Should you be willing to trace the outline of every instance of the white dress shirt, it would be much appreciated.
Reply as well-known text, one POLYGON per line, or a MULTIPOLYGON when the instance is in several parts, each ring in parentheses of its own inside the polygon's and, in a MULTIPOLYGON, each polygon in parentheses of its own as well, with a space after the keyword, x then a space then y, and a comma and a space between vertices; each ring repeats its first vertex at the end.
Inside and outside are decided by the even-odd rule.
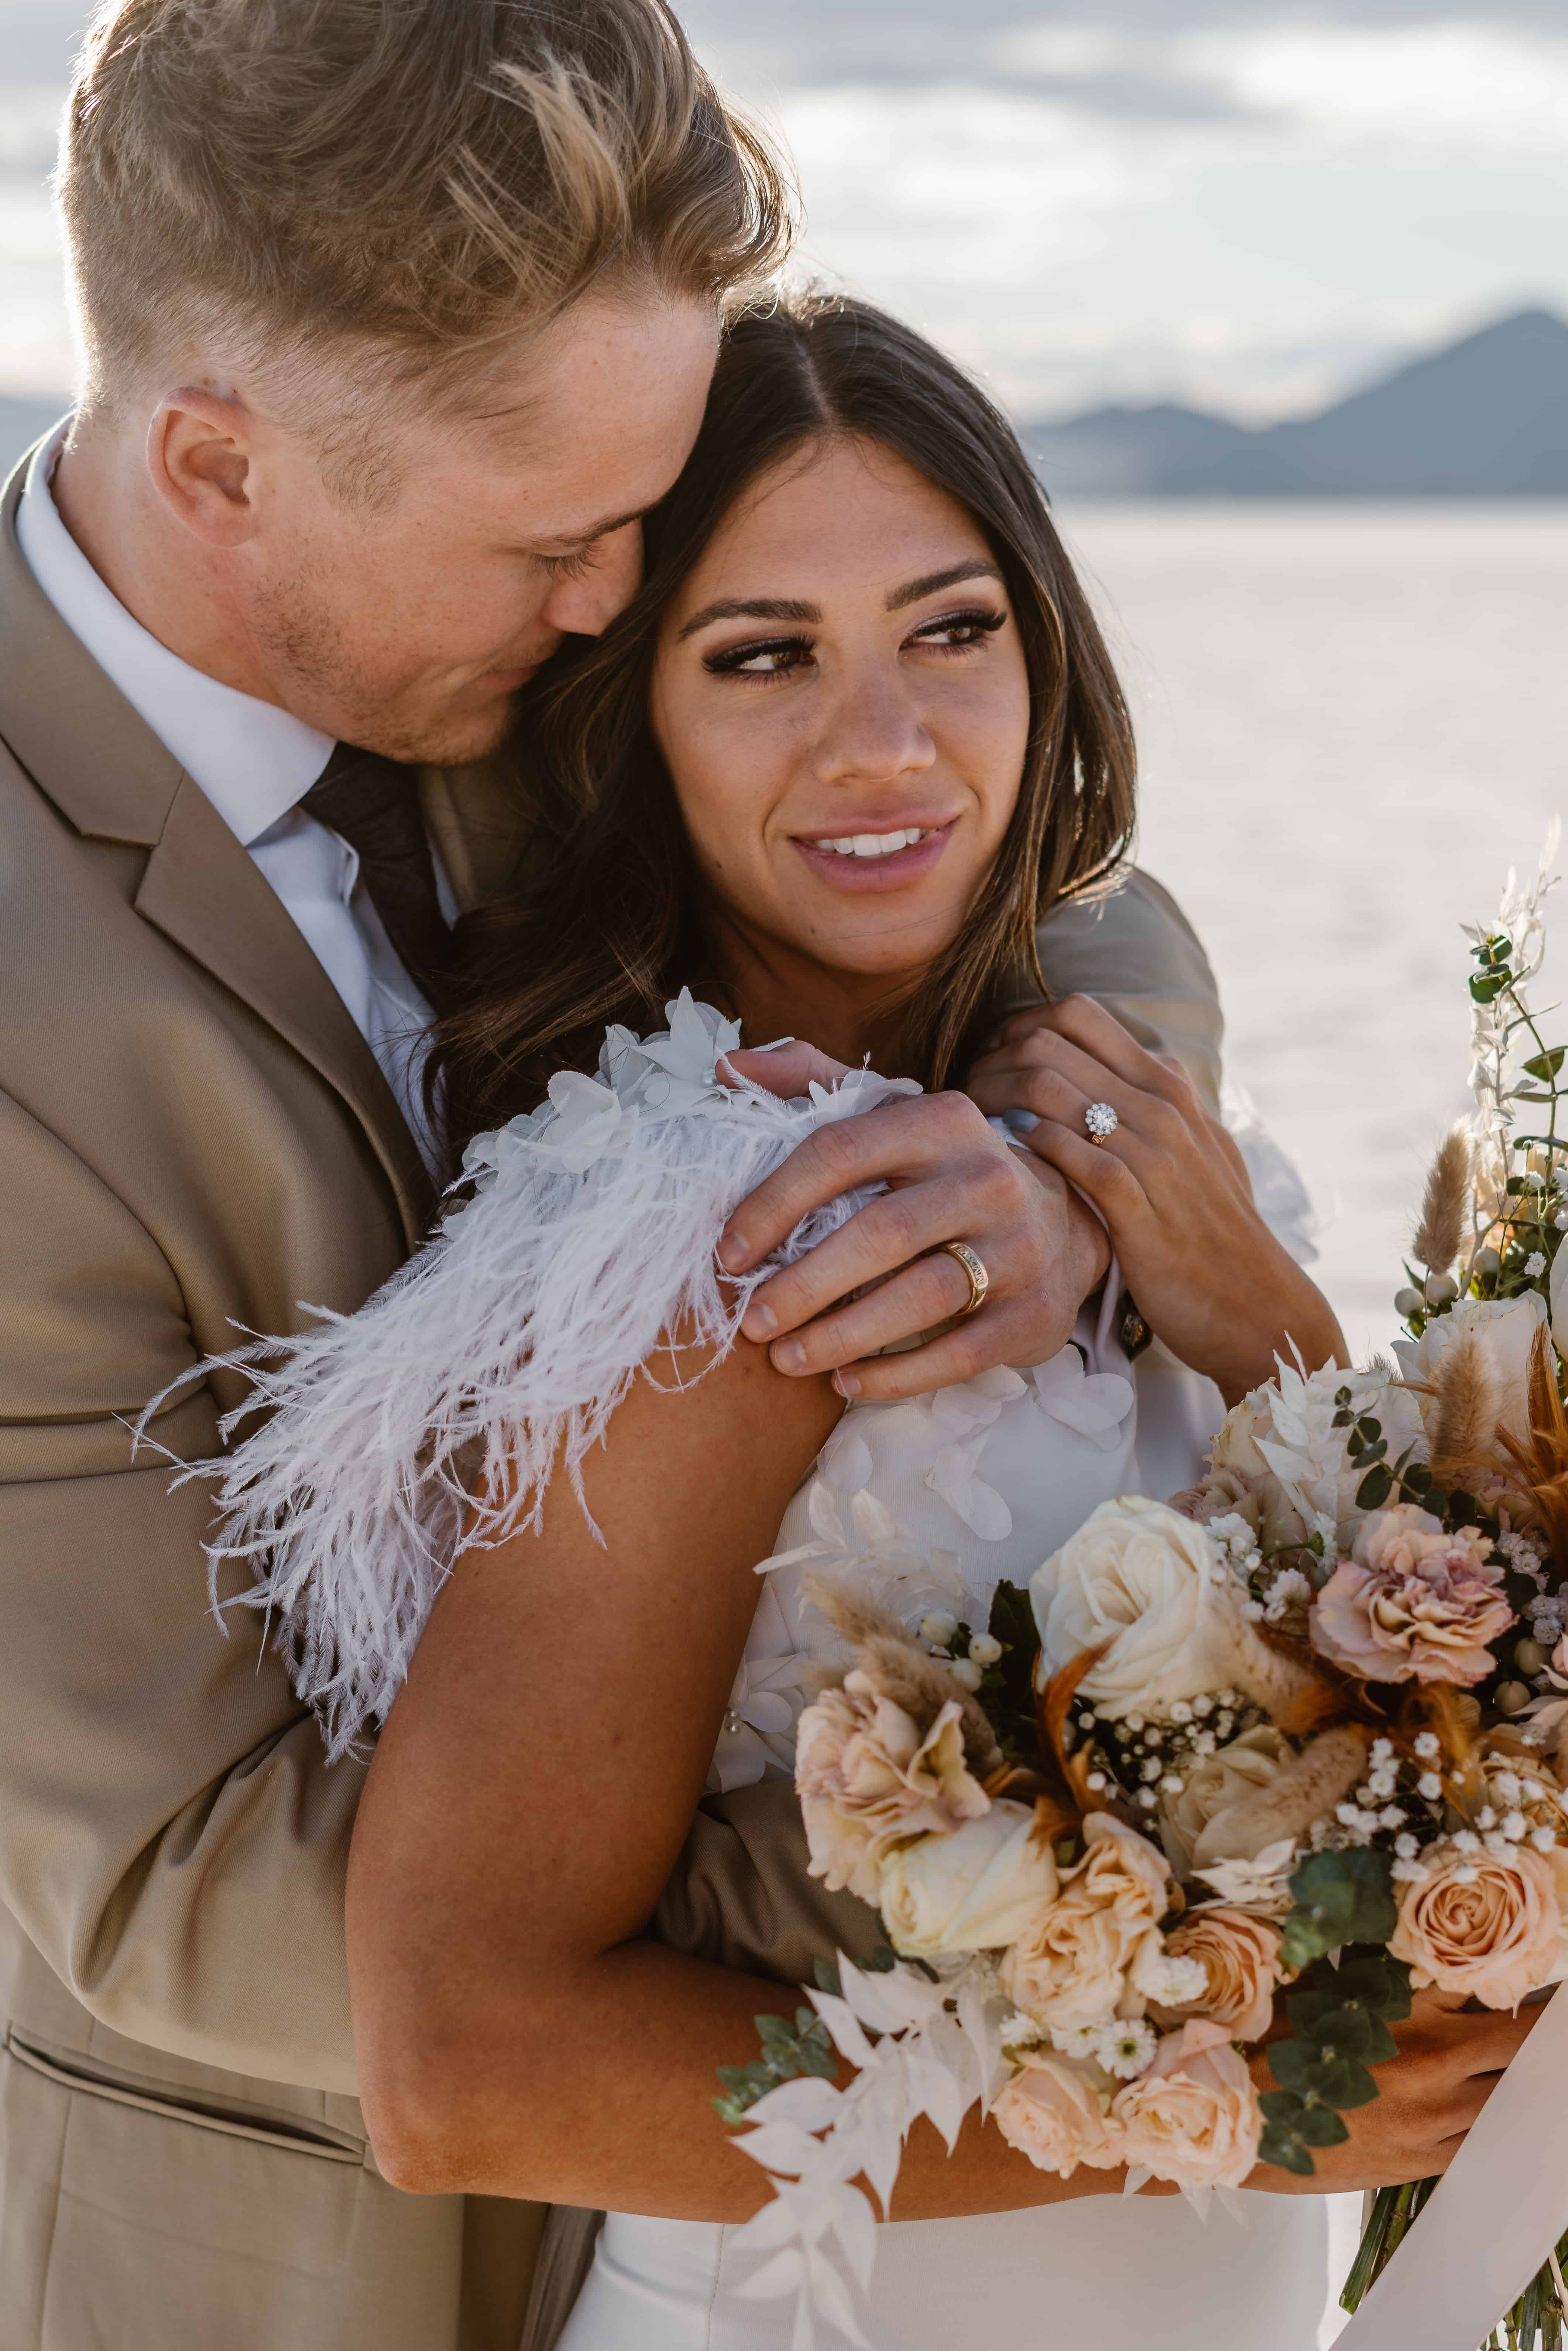
MULTIPOLYGON (((334 740, 287 711, 239 692, 186 664, 143 628, 109 589, 67 529, 52 496, 51 479, 68 426, 68 419, 34 455, 17 512, 17 538, 26 561, 57 613, 229 826, 307 940, 383 1070, 427 1161, 434 1156, 419 1090, 423 1035, 433 1013, 399 958, 360 876, 359 855, 347 841, 296 805, 326 768, 334 740)), ((455 913, 449 884, 433 846, 438 892, 448 920, 455 913)))

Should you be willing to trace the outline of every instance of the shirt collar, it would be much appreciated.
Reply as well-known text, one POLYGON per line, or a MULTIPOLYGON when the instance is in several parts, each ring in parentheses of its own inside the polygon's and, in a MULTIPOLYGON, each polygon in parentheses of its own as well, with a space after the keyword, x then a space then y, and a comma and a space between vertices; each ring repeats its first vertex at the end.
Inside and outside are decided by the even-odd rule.
POLYGON ((71 631, 220 814, 240 842, 247 847, 291 809, 321 774, 333 749, 332 739, 282 708, 239 692, 185 663, 143 628, 112 593, 68 531, 52 496, 50 482, 71 421, 68 418, 34 455, 16 517, 18 542, 34 577, 71 631))

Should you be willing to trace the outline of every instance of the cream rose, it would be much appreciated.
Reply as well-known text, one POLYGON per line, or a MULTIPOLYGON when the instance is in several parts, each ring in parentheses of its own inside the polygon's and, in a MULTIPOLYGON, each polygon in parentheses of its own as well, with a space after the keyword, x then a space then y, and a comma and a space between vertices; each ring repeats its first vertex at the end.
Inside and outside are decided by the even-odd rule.
MULTIPOLYGON (((1511 1300, 1468 1300, 1429 1321, 1419 1341, 1394 1343, 1403 1378, 1416 1388, 1430 1387, 1442 1355, 1463 1333, 1474 1332, 1479 1340, 1493 1380, 1499 1422, 1524 1440, 1529 1437, 1528 1382, 1530 1363, 1536 1334, 1547 1322, 1547 1304, 1533 1290, 1511 1300)), ((1429 1440, 1439 1407, 1436 1395, 1417 1393, 1416 1400, 1429 1440)))
POLYGON ((1058 1894, 1059 1874, 1050 1843, 1037 1834, 1033 1808, 1003 1799, 951 1834, 929 1835, 894 1845, 887 1854, 881 1871, 880 1907, 893 1946, 905 1957, 925 1958, 942 1953, 999 1949, 1030 1931, 1058 1894))
POLYGON ((1490 1543, 1472 1529, 1447 1533, 1437 1517, 1415 1505, 1404 1504, 1369 1515, 1357 1533, 1351 1560, 1342 1560, 1312 1604, 1309 1622, 1312 1642, 1331 1661, 1368 1680, 1472 1684, 1490 1674, 1494 1662, 1489 1647, 1515 1619, 1501 1588, 1502 1570, 1487 1562, 1490 1543))
POLYGON ((1098 2073, 1051 2052, 1030 2052, 993 2103, 992 2116, 1009 2143, 1022 2151, 1035 2167, 1067 2179, 1080 2165, 1113 2168, 1124 2160, 1120 2133, 1107 2119, 1108 2100, 1094 2078, 1098 2073))
POLYGON ((1207 1531, 1164 1504, 1133 1495, 1104 1503, 1031 1578, 1032 1605, 1042 1645, 1041 1669, 1052 1674, 1083 1652, 1104 1645, 1104 1653, 1078 1686, 1082 1696, 1112 1720, 1135 1709, 1157 1718, 1176 1702, 1228 1684, 1232 1668, 1238 1593, 1207 1531))
POLYGON ((1248 2065, 1232 2045, 1227 2027, 1197 2018, 1161 2040, 1150 2068, 1113 2100, 1112 2118, 1122 2133, 1124 2160, 1183 2187, 1239 2187, 1257 2163, 1263 2117, 1248 2065))
POLYGON ((1086 1854, 1063 1879, 1058 1898, 1014 1941, 1001 1966, 1003 1988, 1016 2007, 1043 2025, 1065 2028, 1106 2019, 1128 2006, 1141 2010, 1142 1997, 1129 1993, 1128 1971, 1150 1931, 1157 1927, 1171 1901, 1170 1875, 1163 1855, 1147 1840, 1106 1814, 1090 1814, 1084 1824, 1086 1854))
MULTIPOLYGON (((1269 1786, 1294 1753, 1287 1739, 1273 1726, 1260 1725, 1247 1731, 1208 1757, 1195 1760, 1184 1768, 1184 1786, 1178 1794, 1162 1798, 1157 1819, 1162 1844, 1178 1877, 1187 1877, 1204 1832, 1230 1807, 1254 1797, 1269 1786)), ((1216 1858, 1229 1853, 1220 1836, 1216 1858)))
POLYGON ((1204 1996, 1172 2011, 1162 2011, 1162 2018, 1200 2015, 1226 2027, 1235 2039, 1249 2042, 1262 2038, 1272 2018, 1274 1993, 1280 1980, 1279 1956, 1282 1939, 1280 1927, 1224 1905, 1210 1905, 1187 1915, 1165 1939, 1167 1954, 1199 1960, 1207 1980, 1204 1996))
POLYGON ((1397 1886, 1397 1924, 1388 1947, 1392 1956, 1411 1965, 1413 1984, 1470 1995, 1492 2009, 1515 2009, 1527 1993, 1553 1980, 1559 1965, 1562 1920, 1552 1859, 1524 1845, 1512 1845, 1504 1855, 1481 1847, 1469 1854, 1449 1844, 1430 1848, 1423 1857, 1427 1869, 1424 1878, 1397 1886))
POLYGON ((1272 1403, 1270 1388, 1264 1385, 1249 1394, 1229 1411, 1216 1438, 1207 1459, 1215 1472, 1233 1472, 1250 1481, 1269 1474, 1269 1467, 1258 1441, 1273 1434, 1272 1403))
POLYGON ((824 1878, 831 1891, 846 1887, 865 1901, 877 1902, 883 1857, 894 1838, 952 1831, 986 1813, 989 1801, 965 1764, 960 1706, 948 1700, 924 1738, 913 1719, 858 1669, 805 1709, 799 1723, 796 1751, 796 1782, 808 1836, 810 1875, 824 1878))

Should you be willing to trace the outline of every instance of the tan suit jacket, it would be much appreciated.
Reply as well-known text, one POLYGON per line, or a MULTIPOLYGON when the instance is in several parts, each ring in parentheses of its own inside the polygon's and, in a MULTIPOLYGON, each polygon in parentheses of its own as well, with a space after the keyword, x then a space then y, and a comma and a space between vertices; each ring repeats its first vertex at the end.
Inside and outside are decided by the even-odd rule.
MULTIPOLYGON (((33 582, 14 538, 20 471, 0 502, 0 2340, 16 2351, 517 2351, 543 2213, 517 2203, 400 2196, 374 2170, 358 2105, 342 1937, 344 1869, 363 1766, 325 1766, 319 1738, 249 1611, 215 1625, 206 1602, 207 1496, 144 1452, 133 1465, 128 1426, 147 1401, 241 1329, 289 1332, 310 1305, 355 1309, 418 1244, 434 1205, 427 1176, 377 1063, 292 921, 220 817, 102 674, 33 582)), ((698 1823, 669 1936, 786 1970, 831 1915, 801 1880, 788 1805, 747 1791, 737 1815, 698 1823)), ((1212 981, 1190 932, 1141 880, 1101 918, 1075 909, 1047 931, 1055 982, 1099 986, 1211 1081, 1219 1041, 1212 981)), ((460 896, 471 903, 517 846, 496 778, 427 777, 426 808, 460 896)), ((172 1456, 208 1453, 239 1383, 225 1375, 169 1406, 154 1431, 172 1456)))

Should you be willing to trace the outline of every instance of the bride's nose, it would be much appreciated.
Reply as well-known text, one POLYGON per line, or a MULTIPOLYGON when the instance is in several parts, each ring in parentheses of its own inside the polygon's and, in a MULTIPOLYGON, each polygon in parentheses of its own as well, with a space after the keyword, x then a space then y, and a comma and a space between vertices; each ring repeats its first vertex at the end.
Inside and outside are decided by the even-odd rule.
POLYGON ((936 748, 915 700, 900 681, 862 675, 846 680, 816 741, 812 764, 819 779, 831 783, 895 781, 924 772, 933 765, 936 748))

